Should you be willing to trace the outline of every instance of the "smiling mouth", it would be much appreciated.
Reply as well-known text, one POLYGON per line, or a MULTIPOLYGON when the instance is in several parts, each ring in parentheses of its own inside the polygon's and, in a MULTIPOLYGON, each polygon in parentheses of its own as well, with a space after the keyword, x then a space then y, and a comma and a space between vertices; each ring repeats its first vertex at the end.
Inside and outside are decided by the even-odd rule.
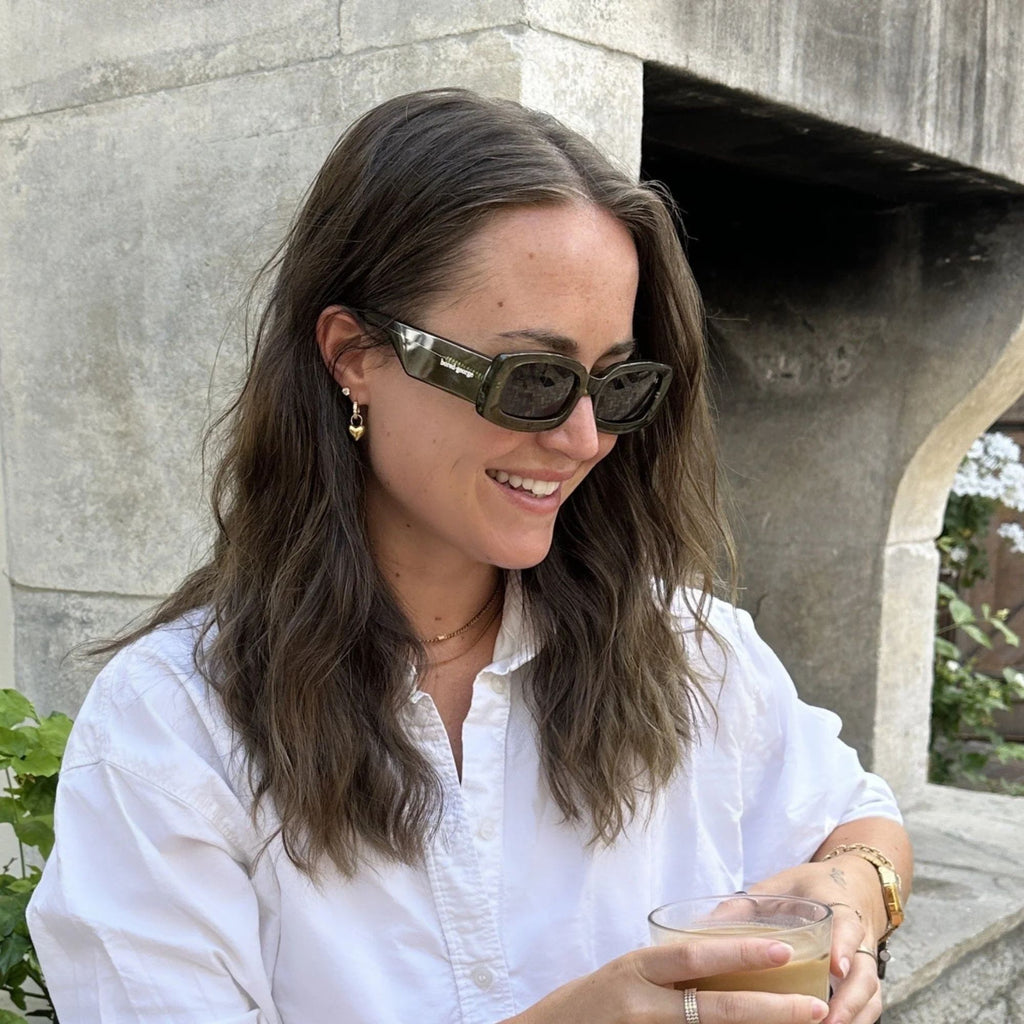
POLYGON ((547 497, 554 493, 560 485, 558 481, 546 481, 513 475, 501 470, 487 470, 487 475, 499 483, 516 490, 522 490, 531 493, 536 497, 547 497))

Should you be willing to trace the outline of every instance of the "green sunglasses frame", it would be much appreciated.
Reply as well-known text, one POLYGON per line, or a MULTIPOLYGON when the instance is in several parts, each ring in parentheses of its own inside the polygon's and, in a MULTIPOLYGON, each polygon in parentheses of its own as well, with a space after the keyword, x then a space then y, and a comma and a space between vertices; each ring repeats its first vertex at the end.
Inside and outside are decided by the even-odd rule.
POLYGON ((662 374, 644 415, 638 419, 622 422, 606 421, 595 414, 596 427, 603 433, 622 434, 640 430, 654 419, 667 392, 673 373, 672 366, 659 362, 632 360, 616 363, 603 375, 593 375, 578 361, 557 353, 535 352, 504 353, 492 358, 457 343, 395 320, 374 311, 353 309, 353 313, 370 326, 383 330, 388 336, 407 375, 472 403, 482 417, 500 426, 519 431, 536 432, 553 429, 567 420, 583 394, 596 398, 602 389, 624 373, 647 370, 662 374), (500 407, 502 393, 514 370, 522 365, 540 363, 560 366, 574 372, 575 385, 563 411, 556 416, 543 419, 527 419, 507 415, 500 407))

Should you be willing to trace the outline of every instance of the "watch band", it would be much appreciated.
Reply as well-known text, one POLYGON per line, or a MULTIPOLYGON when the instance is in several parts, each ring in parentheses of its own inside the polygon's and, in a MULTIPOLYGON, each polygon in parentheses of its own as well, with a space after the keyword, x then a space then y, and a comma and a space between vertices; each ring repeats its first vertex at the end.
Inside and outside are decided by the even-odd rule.
POLYGON ((844 854, 850 854, 858 856, 872 864, 875 868, 881 885, 884 905, 886 910, 888 926, 880 941, 880 947, 889 936, 904 920, 904 913, 901 895, 901 880, 892 861, 877 849, 866 844, 855 843, 839 845, 822 858, 823 861, 844 854))

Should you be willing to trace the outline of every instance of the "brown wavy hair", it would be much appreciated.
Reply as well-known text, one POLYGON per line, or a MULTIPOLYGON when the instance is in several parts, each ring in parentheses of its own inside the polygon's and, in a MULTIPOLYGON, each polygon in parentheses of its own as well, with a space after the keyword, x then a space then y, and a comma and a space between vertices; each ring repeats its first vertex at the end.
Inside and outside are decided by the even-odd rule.
POLYGON ((549 556, 521 574, 527 624, 540 647, 526 685, 548 786, 567 821, 585 827, 591 840, 611 842, 678 769, 693 732, 699 686, 669 604, 682 584, 699 625, 724 552, 731 568, 731 544, 718 507, 715 446, 706 390, 704 323, 701 303, 675 229, 670 200, 659 186, 633 182, 587 141, 552 118, 518 105, 452 89, 411 94, 385 102, 359 119, 339 140, 310 189, 287 236, 256 281, 274 281, 255 328, 248 374, 236 400, 214 427, 224 446, 211 493, 217 532, 211 556, 139 627, 106 647, 111 651, 193 609, 206 610, 206 627, 196 643, 196 665, 217 691, 248 755, 255 810, 268 797, 279 815, 284 848, 298 867, 314 875, 326 858, 348 875, 371 853, 412 863, 419 858, 441 815, 441 786, 431 763, 403 729, 401 713, 409 693, 409 666, 422 666, 425 653, 371 555, 362 515, 367 468, 346 430, 350 409, 321 357, 314 334, 319 313, 332 304, 374 309, 413 323, 426 301, 459 285, 467 243, 495 211, 512 206, 587 201, 608 210, 629 230, 638 251, 640 275, 633 330, 643 357, 670 363, 676 370, 664 410, 647 429, 622 437, 560 510, 549 556))

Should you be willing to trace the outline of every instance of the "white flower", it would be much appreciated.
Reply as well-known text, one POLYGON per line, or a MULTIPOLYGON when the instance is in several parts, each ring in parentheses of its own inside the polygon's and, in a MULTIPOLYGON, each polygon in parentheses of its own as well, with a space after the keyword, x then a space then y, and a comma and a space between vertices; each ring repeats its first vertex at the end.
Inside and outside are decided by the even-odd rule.
POLYGON ((957 545, 949 550, 949 560, 955 564, 960 564, 966 561, 968 555, 968 551, 966 547, 962 545, 957 545))
POLYGON ((997 529, 997 533, 1009 542, 1012 551, 1020 554, 1024 554, 1024 526, 1016 522, 1002 523, 997 529))
POLYGON ((1019 445, 1006 435, 997 432, 983 435, 972 443, 954 478, 952 491, 959 496, 976 496, 997 501, 1018 511, 1024 511, 1024 467, 1019 460, 1021 452, 1019 445))
POLYGON ((994 432, 983 435, 984 447, 987 455, 994 463, 1012 463, 1019 462, 1021 451, 1019 445, 1006 435, 998 432, 994 432))
POLYGON ((945 662, 946 670, 952 673, 957 672, 960 668, 960 664, 956 660, 950 659, 945 662))
POLYGON ((1002 485, 1002 493, 999 500, 1005 505, 1018 511, 1024 511, 1024 465, 1018 462, 1006 466, 1001 475, 1002 485))

